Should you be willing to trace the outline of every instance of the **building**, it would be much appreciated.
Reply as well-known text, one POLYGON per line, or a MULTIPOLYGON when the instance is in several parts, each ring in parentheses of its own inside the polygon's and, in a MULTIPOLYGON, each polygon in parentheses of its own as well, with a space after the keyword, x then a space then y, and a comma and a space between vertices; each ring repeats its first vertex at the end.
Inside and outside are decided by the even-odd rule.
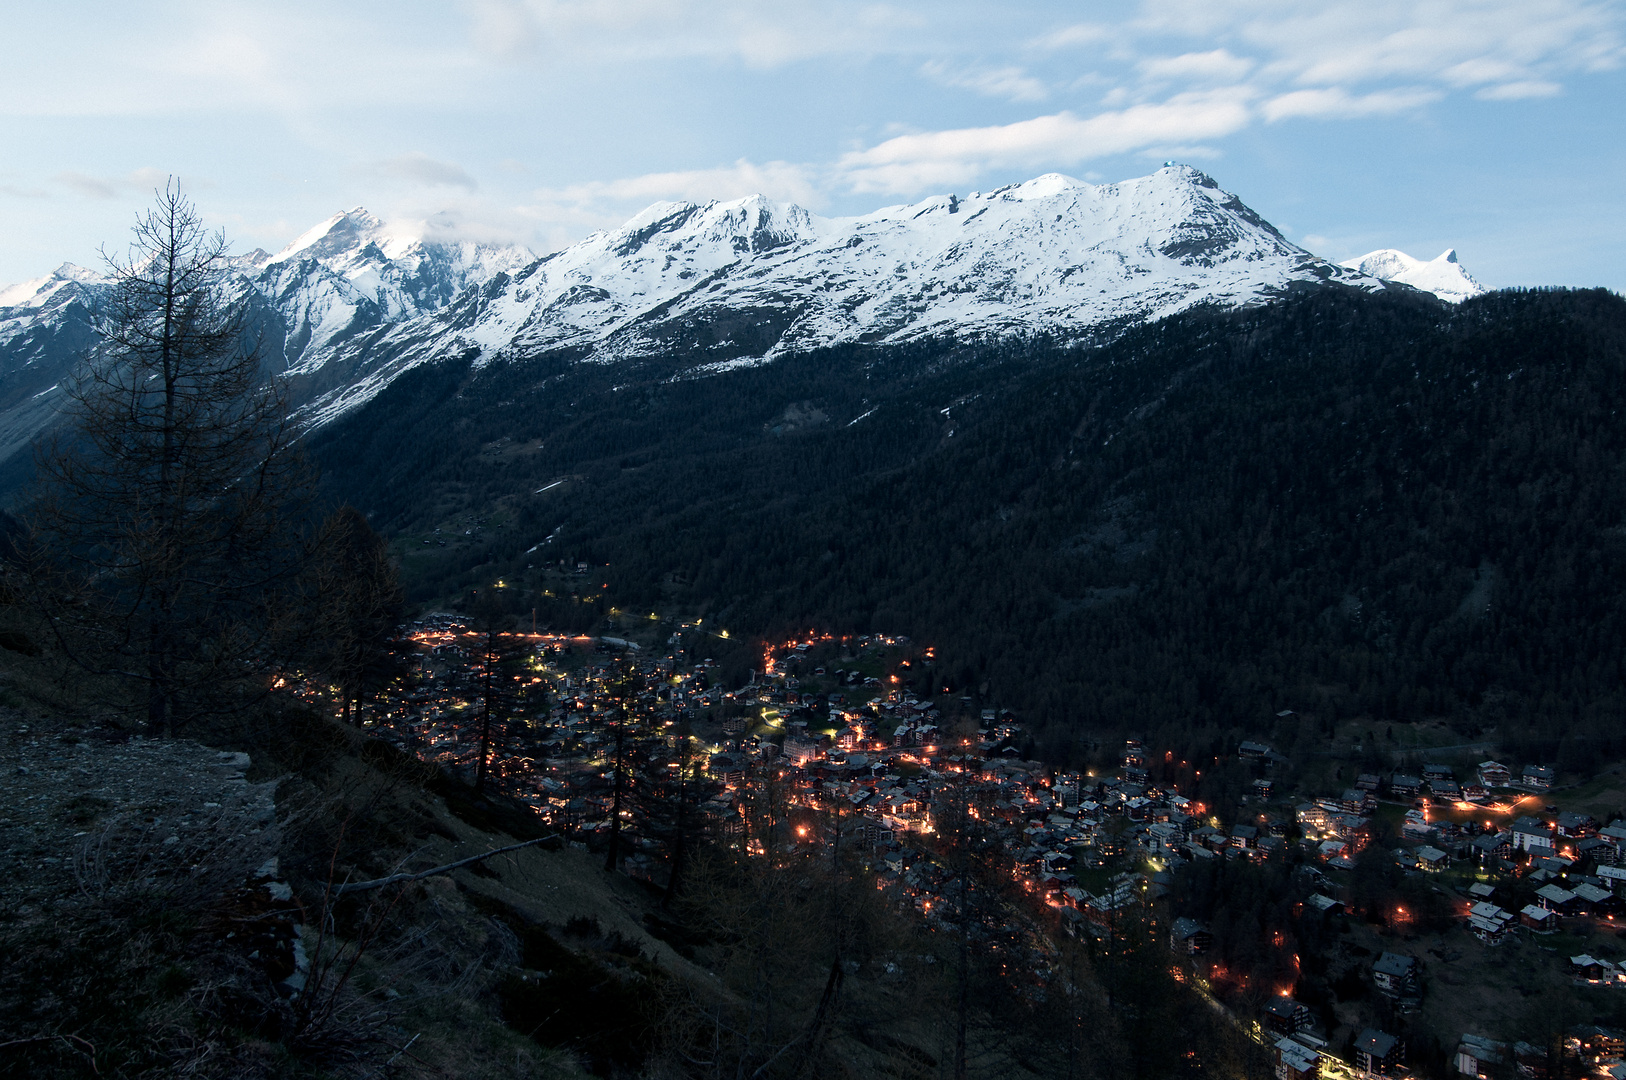
POLYGON ((1177 918, 1171 927, 1169 941, 1171 951, 1185 955, 1200 955, 1206 952, 1212 947, 1214 940, 1213 935, 1204 924, 1190 918, 1177 918))
POLYGON ((1425 844, 1414 851, 1420 868, 1429 871, 1439 871, 1445 869, 1448 859, 1446 852, 1425 844))
POLYGON ((1552 854, 1552 834, 1546 823, 1535 818, 1526 816, 1518 819, 1511 830, 1514 849, 1528 852, 1540 848, 1543 856, 1552 854))
POLYGON ((1391 793, 1397 797, 1408 798, 1414 798, 1419 792, 1422 786, 1422 780, 1418 777, 1396 773, 1392 777, 1390 783, 1391 793))
POLYGON ((1367 1076, 1387 1076, 1397 1071, 1404 1058, 1404 1045, 1397 1037, 1369 1027, 1361 1032, 1354 1044, 1357 1070, 1367 1076))
POLYGON ((1384 952, 1373 966, 1373 980, 1380 992, 1391 997, 1397 997, 1413 992, 1416 986, 1416 959, 1408 955, 1384 952))
POLYGON ((1276 1080, 1312 1080, 1320 1075, 1320 1053, 1292 1038, 1282 1037, 1274 1043, 1275 1073, 1276 1080))
POLYGON ((1542 907, 1561 916, 1572 916, 1582 914, 1586 902, 1574 893, 1553 884, 1549 883, 1536 890, 1536 895, 1542 907))
POLYGON ((1473 904, 1469 911, 1468 918, 1469 928, 1481 942, 1493 946, 1501 944, 1510 928, 1517 923, 1514 916, 1497 905, 1485 900, 1473 904))
POLYGON ((1539 790, 1547 790, 1552 787, 1555 777, 1555 771, 1550 767, 1530 765, 1524 768, 1521 778, 1524 786, 1539 790))
POLYGON ((1556 913, 1544 907, 1532 904, 1522 909, 1520 913, 1520 924, 1537 933, 1551 933, 1556 931, 1558 927, 1558 917, 1556 913))
POLYGON ((1511 771, 1507 766, 1495 761, 1481 762, 1477 769, 1481 784, 1487 788, 1504 787, 1508 786, 1511 781, 1511 771))
POLYGON ((1470 1034, 1463 1034, 1453 1062, 1456 1071, 1464 1076, 1484 1080, 1500 1070, 1495 1069, 1505 1061, 1508 1050, 1507 1044, 1470 1034))
POLYGON ((1307 1029, 1311 1026, 1312 1018, 1310 1011, 1306 1006, 1288 997, 1277 997, 1271 999, 1264 1007, 1261 1014, 1262 1025, 1268 1031, 1278 1035, 1290 1036, 1307 1029))

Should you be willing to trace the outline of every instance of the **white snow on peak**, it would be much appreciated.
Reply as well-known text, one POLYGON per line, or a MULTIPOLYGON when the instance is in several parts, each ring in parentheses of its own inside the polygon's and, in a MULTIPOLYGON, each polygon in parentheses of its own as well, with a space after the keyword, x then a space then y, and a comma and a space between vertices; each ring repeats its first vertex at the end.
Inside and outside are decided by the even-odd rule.
POLYGON ((0 308, 39 308, 48 304, 64 287, 72 284, 93 285, 102 281, 101 276, 95 272, 71 263, 65 262, 49 275, 9 286, 0 286, 0 308))
POLYGON ((762 356, 846 342, 898 340, 941 334, 1074 333, 1127 318, 1154 318, 1201 303, 1235 305, 1261 301, 1295 280, 1338 278, 1365 281, 1299 249, 1204 174, 1177 165, 1135 180, 1099 186, 1056 174, 964 198, 946 194, 852 218, 818 218, 799 207, 756 196, 724 203, 657 203, 615 230, 599 233, 530 267, 456 319, 458 335, 487 355, 568 347, 586 350, 600 360, 670 349, 682 326, 717 321, 726 312, 736 332, 711 334, 703 347, 762 356))
POLYGON ((1459 263, 1455 249, 1449 249, 1433 260, 1422 261, 1396 249, 1381 249, 1361 257, 1343 262, 1342 266, 1385 280, 1399 282, 1433 294, 1446 301, 1457 303, 1488 291, 1467 273, 1459 263))
POLYGON ((897 342, 948 335, 976 339, 1042 334, 1074 339, 1202 305, 1234 307, 1265 302, 1295 286, 1332 281, 1378 290, 1383 283, 1306 253, 1199 170, 1171 165, 1142 178, 1098 186, 1057 174, 962 197, 950 193, 849 218, 825 218, 761 196, 715 203, 661 202, 646 208, 618 229, 600 232, 464 297, 436 315, 397 323, 384 338, 334 352, 335 369, 366 369, 366 380, 347 380, 312 403, 307 414, 320 422, 366 400, 405 369, 441 356, 473 354, 478 365, 562 350, 597 363, 642 356, 681 356, 695 376, 771 361, 775 356, 840 344, 897 342))

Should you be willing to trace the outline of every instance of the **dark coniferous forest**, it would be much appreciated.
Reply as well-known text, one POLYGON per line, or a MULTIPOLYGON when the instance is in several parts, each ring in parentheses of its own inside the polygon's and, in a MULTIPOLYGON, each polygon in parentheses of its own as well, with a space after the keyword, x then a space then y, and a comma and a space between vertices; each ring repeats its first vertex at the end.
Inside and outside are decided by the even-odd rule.
POLYGON ((474 369, 465 358, 420 367, 313 442, 329 484, 398 541, 414 600, 454 597, 498 578, 512 579, 545 624, 566 627, 618 610, 706 617, 740 636, 796 629, 903 633, 940 648, 939 687, 1018 710, 1049 757, 1076 760, 1122 732, 1203 750, 1252 734, 1310 744, 1337 718, 1445 719, 1469 737, 1495 730, 1512 755, 1574 769, 1624 753, 1622 660, 1626 650, 1626 301, 1602 290, 1499 292, 1450 308, 1423 294, 1319 289, 1256 310, 1187 313, 1098 344, 933 342, 895 349, 846 348, 690 379, 695 356, 591 366, 554 354, 474 369), (594 566, 577 597, 541 594, 550 567, 594 566))

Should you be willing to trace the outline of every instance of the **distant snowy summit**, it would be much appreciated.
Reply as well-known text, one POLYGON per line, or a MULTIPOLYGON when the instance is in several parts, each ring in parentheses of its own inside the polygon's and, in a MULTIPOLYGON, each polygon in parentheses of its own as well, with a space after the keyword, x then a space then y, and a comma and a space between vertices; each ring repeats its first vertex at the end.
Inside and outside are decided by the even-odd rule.
POLYGON ((1433 294, 1446 301, 1457 303, 1489 291, 1467 273, 1458 262, 1455 249, 1450 249, 1431 261, 1420 260, 1394 249, 1381 249, 1339 265, 1382 280, 1402 283, 1433 294))

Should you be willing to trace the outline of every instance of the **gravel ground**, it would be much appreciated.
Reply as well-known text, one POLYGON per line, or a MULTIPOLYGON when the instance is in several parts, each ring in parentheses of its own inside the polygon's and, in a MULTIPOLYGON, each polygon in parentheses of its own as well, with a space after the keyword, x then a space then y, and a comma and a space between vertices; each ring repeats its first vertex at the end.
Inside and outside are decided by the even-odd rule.
POLYGON ((193 742, 132 738, 123 743, 65 734, 13 714, 0 716, 0 921, 25 920, 46 915, 60 904, 78 904, 122 883, 140 882, 182 892, 217 885, 220 874, 242 882, 275 853, 276 817, 272 783, 249 784, 243 776, 250 759, 246 754, 216 751, 193 742))

